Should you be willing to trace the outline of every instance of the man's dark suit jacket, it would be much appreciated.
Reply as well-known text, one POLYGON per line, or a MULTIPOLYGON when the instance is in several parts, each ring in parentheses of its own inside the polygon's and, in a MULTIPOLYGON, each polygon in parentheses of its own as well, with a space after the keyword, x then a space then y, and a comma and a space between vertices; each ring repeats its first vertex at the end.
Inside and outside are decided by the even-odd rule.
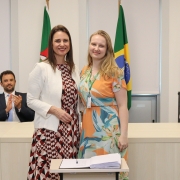
MULTIPOLYGON (((20 95, 22 96, 21 109, 19 113, 17 108, 15 108, 16 113, 18 117, 21 122, 26 122, 33 121, 34 119, 34 114, 35 114, 33 110, 28 107, 26 102, 27 98, 27 94, 25 93, 15 92, 15 95, 20 95)), ((6 108, 6 104, 5 97, 4 93, 2 94, 0 94, 0 121, 6 121, 7 119, 7 115, 5 110, 6 108)))

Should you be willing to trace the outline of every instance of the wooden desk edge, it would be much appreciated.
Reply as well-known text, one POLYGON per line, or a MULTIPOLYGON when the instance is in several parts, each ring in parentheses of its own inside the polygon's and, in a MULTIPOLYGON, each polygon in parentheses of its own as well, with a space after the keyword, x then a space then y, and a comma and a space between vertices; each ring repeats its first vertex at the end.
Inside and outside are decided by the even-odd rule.
MULTIPOLYGON (((60 171, 59 167, 62 161, 62 159, 51 159, 50 172, 53 173, 60 173, 60 171)), ((129 172, 129 168, 124 158, 122 158, 121 161, 121 166, 120 170, 116 169, 101 169, 101 171, 103 170, 105 172, 116 172, 116 170, 120 172, 129 172)), ((74 171, 74 169, 63 169, 64 171, 64 173, 72 171, 74 171)), ((91 171, 98 172, 99 169, 88 169, 88 171, 91 171)), ((77 171, 81 169, 76 169, 76 172, 79 172, 77 171)))

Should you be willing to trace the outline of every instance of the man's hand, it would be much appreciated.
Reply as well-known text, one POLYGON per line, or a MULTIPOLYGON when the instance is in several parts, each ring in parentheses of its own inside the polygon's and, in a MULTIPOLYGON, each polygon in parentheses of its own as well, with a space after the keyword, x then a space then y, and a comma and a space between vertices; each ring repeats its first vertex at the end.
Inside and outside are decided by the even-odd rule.
POLYGON ((20 95, 16 96, 18 95, 13 95, 12 100, 13 98, 14 106, 18 109, 22 108, 21 107, 22 97, 20 95))
POLYGON ((8 99, 8 100, 5 111, 7 112, 5 113, 9 113, 9 112, 12 108, 12 94, 11 94, 8 99))

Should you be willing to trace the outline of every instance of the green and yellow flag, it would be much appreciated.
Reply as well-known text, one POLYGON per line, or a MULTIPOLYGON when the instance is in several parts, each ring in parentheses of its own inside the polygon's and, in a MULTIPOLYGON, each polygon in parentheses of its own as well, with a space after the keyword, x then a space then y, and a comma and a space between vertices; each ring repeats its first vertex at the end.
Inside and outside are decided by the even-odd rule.
POLYGON ((42 31, 41 46, 40 57, 40 61, 41 61, 47 58, 48 56, 48 42, 49 36, 51 29, 51 28, 50 20, 47 8, 47 6, 45 6, 44 9, 43 25, 42 31))
POLYGON ((116 29, 116 33, 114 49, 115 57, 116 62, 120 69, 121 68, 123 70, 124 74, 124 78, 126 82, 127 88, 128 103, 127 105, 129 110, 131 107, 131 98, 132 84, 130 72, 130 61, 129 54, 128 41, 127 37, 125 20, 124 16, 124 12, 122 6, 120 5, 119 11, 119 15, 116 29))

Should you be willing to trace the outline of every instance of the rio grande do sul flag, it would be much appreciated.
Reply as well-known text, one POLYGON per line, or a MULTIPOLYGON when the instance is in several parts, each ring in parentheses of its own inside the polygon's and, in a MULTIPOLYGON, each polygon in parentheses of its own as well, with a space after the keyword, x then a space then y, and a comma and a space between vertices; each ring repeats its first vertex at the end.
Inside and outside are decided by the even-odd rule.
POLYGON ((41 61, 47 58, 48 56, 48 40, 51 29, 51 27, 50 20, 47 8, 47 6, 45 6, 44 9, 43 25, 42 31, 41 46, 40 57, 40 61, 41 61))
POLYGON ((124 12, 122 6, 120 5, 119 11, 119 15, 116 29, 116 33, 114 49, 115 57, 116 62, 120 69, 121 68, 123 70, 124 74, 124 78, 126 82, 127 88, 127 92, 128 102, 127 106, 129 110, 131 106, 131 98, 132 84, 130 72, 130 61, 129 54, 128 41, 127 37, 125 20, 124 16, 124 12))

